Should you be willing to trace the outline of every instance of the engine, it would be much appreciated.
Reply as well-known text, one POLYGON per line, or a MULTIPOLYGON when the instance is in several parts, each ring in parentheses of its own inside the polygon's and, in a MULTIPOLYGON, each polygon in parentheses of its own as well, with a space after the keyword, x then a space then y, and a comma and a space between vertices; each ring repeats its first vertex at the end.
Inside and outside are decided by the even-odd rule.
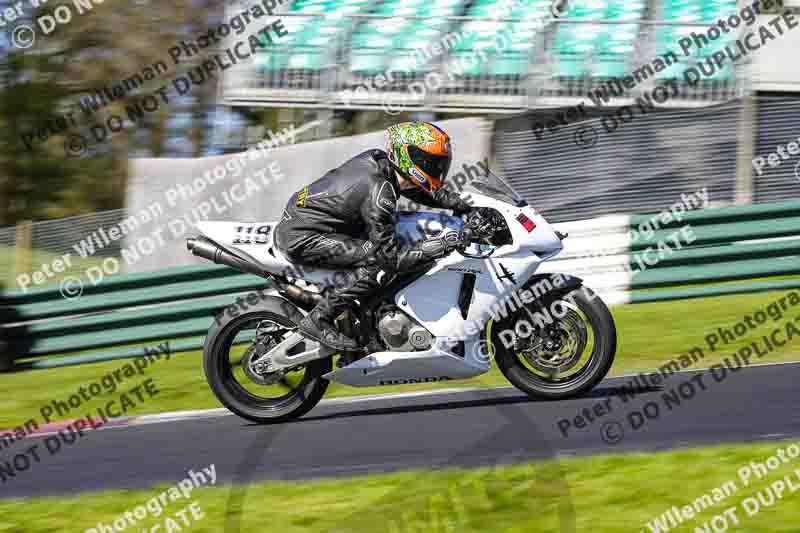
POLYGON ((424 328, 415 324, 407 315, 394 306, 386 306, 380 309, 380 318, 378 322, 378 332, 390 351, 410 351, 429 349, 432 342, 431 334, 424 328))

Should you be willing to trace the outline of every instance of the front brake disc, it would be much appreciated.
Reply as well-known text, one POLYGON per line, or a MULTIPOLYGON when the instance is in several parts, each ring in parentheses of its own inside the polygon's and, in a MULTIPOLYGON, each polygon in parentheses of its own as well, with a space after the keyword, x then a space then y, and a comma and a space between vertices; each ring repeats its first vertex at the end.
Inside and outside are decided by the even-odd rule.
POLYGON ((525 347, 519 352, 525 361, 535 369, 549 375, 553 375, 567 371, 579 361, 587 345, 588 337, 586 326, 583 320, 575 310, 568 308, 567 313, 551 327, 555 330, 546 337, 537 337, 534 345, 525 347), (555 340, 553 333, 559 337, 555 340))

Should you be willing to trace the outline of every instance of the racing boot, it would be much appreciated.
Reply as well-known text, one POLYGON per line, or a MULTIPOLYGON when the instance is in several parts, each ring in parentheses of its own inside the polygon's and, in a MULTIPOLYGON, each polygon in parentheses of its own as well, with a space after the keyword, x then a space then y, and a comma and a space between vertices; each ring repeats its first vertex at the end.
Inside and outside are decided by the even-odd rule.
POLYGON ((377 264, 357 268, 343 285, 335 288, 327 293, 326 297, 298 325, 298 330, 303 334, 335 350, 348 351, 354 351, 359 349, 357 342, 353 339, 339 332, 334 324, 334 318, 338 315, 337 310, 347 307, 352 309, 357 299, 362 302, 382 288, 392 276, 388 276, 377 264))
POLYGON ((334 324, 335 310, 328 297, 324 299, 305 317, 298 323, 298 331, 305 336, 314 340, 332 349, 340 351, 354 351, 358 349, 358 345, 355 340, 340 333, 334 324))

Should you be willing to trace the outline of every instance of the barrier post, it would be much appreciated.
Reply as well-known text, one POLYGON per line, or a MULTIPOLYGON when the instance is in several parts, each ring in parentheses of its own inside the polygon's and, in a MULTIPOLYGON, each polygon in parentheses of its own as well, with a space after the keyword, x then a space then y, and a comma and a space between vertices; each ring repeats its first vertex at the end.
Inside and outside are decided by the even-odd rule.
POLYGON ((756 116, 757 101, 751 96, 746 96, 742 98, 742 103, 738 117, 738 136, 735 195, 734 200, 734 205, 746 205, 752 203, 753 191, 752 162, 755 148, 756 116))
POLYGON ((10 371, 14 366, 14 357, 11 351, 7 335, 4 329, 4 325, 8 319, 9 315, 8 309, 3 304, 4 295, 2 294, 3 287, 0 283, 0 372, 10 371))
POLYGON ((32 221, 21 221, 16 225, 15 248, 15 257, 14 280, 21 274, 29 272, 32 258, 32 221))

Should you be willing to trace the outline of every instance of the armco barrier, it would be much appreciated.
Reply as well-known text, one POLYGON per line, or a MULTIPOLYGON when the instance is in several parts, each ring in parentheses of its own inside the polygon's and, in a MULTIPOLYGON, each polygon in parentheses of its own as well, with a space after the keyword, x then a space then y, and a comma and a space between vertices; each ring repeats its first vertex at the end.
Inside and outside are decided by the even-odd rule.
POLYGON ((152 273, 131 274, 107 279, 95 286, 87 287, 79 298, 65 299, 56 285, 24 292, 19 290, 7 291, 3 294, 6 305, 14 307, 15 317, 7 327, 7 332, 15 349, 15 369, 47 368, 133 357, 145 355, 142 347, 130 347, 167 339, 179 339, 170 345, 173 351, 186 351, 199 349, 216 312, 234 302, 236 294, 267 287, 267 280, 222 266, 206 265, 175 268, 152 273))
MULTIPOLYGON (((696 239, 690 245, 666 255, 653 266, 632 275, 630 286, 632 303, 637 303, 800 287, 800 278, 794 277, 800 274, 800 200, 777 203, 693 211, 685 214, 682 221, 677 221, 657 231, 651 238, 638 240, 631 248, 632 265, 645 248, 653 246, 668 235, 686 224, 690 225, 696 239), (786 277, 790 279, 765 279, 786 277)), ((637 215, 630 218, 632 228, 647 220, 649 215, 637 215)))
POLYGON ((7 333, 4 324, 11 323, 13 308, 7 307, 2 297, 2 286, 0 286, 0 372, 10 370, 13 366, 13 358, 10 343, 7 337, 7 333))
POLYGON ((563 253, 541 266, 542 271, 572 273, 582 278, 612 304, 649 302, 800 287, 800 242, 800 201, 687 211, 681 219, 662 226, 646 239, 641 232, 635 240, 630 233, 658 214, 604 217, 555 225, 560 231, 569 233, 563 253), (681 248, 670 244, 668 237, 686 225, 690 225, 693 242, 680 242, 681 248), (651 261, 658 254, 657 243, 667 243, 672 249, 651 261), (645 260, 645 254, 649 254, 651 266, 645 260), (791 279, 764 279, 789 276, 791 279))
MULTIPOLYGON (((563 253, 542 265, 542 271, 574 273, 611 303, 637 303, 800 287, 800 201, 686 212, 683 219, 662 227, 649 238, 631 239, 631 231, 653 215, 617 216, 555 225, 558 229, 569 233, 563 253), (671 233, 689 223, 696 240, 680 249, 674 249, 645 270, 636 271, 639 257, 671 233)), ((6 290, 0 299, 7 310, 5 321, 9 344, 15 355, 15 369, 46 368, 142 356, 142 345, 170 339, 173 352, 199 350, 215 313, 235 300, 237 294, 268 287, 266 280, 221 266, 201 265, 114 277, 87 288, 79 299, 64 299, 57 285, 28 291, 6 290)))

